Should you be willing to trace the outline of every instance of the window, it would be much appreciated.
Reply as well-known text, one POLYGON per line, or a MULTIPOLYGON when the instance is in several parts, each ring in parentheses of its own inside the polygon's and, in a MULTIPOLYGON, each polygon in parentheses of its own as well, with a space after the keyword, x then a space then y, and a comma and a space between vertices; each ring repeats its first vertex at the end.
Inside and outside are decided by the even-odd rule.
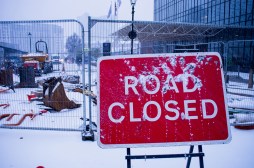
POLYGON ((247 2, 246 1, 248 0, 241 0, 241 15, 245 15, 247 10, 246 9, 247 2))
POLYGON ((247 3, 247 14, 253 13, 253 9, 252 11, 253 5, 253 0, 248 0, 247 3))
POLYGON ((225 3, 221 3, 220 6, 220 11, 219 9, 220 17, 220 21, 221 21, 225 19, 224 13, 225 11, 224 7, 225 9, 225 3))
POLYGON ((212 19, 211 21, 212 15, 212 9, 210 8, 208 8, 208 23, 211 23, 212 19))
MULTIPOLYGON (((235 16, 235 0, 231 0, 230 3, 230 18, 232 18, 235 16)), ((231 20, 232 20, 233 19, 231 19, 231 20)))
POLYGON ((230 14, 229 7, 229 1, 226 1, 225 4, 225 11, 224 15, 225 13, 225 18, 229 18, 230 14))
POLYGON ((241 5, 244 5, 240 3, 242 2, 240 0, 236 0, 235 3, 235 16, 238 17, 240 16, 240 13, 241 5))
POLYGON ((216 21, 218 21, 220 20, 220 5, 216 5, 215 7, 215 11, 214 11, 216 14, 215 13, 216 21))
POLYGON ((211 10, 212 14, 212 22, 215 23, 217 15, 216 10, 216 6, 212 6, 211 10))

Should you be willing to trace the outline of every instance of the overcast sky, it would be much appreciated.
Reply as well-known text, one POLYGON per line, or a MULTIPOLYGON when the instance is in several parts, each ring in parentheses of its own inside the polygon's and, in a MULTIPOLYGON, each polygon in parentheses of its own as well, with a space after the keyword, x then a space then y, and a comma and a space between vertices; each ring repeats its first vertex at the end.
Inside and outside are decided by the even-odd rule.
MULTIPOLYGON (((0 0, 0 20, 4 21, 23 20, 40 20, 63 19, 75 19, 87 12, 92 18, 95 17, 107 16, 111 3, 113 8, 116 0, 0 0)), ((153 4, 154 0, 137 0, 135 8, 135 20, 145 20, 149 21, 153 20, 153 4)), ((130 0, 121 0, 121 5, 119 9, 118 20, 131 20, 131 9, 130 0)))

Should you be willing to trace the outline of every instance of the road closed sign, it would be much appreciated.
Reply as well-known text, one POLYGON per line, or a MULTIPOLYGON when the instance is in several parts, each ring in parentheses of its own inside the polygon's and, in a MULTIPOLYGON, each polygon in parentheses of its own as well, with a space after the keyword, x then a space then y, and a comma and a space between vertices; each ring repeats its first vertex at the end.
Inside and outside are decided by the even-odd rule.
POLYGON ((102 57, 98 61, 98 145, 103 148, 127 147, 189 145, 196 145, 225 143, 229 142, 231 138, 225 94, 225 90, 221 58, 218 53, 208 52, 204 53, 189 53, 138 55, 120 56, 102 57))

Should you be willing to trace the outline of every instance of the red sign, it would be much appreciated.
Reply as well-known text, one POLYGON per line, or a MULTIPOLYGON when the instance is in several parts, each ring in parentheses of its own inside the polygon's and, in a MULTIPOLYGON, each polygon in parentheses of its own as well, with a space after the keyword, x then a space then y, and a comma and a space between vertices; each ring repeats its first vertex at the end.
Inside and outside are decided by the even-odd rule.
POLYGON ((224 81, 222 67, 222 63, 219 53, 195 53, 144 55, 138 55, 111 57, 103 57, 98 62, 98 142, 99 146, 104 148, 125 147, 156 146, 187 145, 225 143, 231 141, 231 136, 229 128, 228 115, 226 103, 224 81))

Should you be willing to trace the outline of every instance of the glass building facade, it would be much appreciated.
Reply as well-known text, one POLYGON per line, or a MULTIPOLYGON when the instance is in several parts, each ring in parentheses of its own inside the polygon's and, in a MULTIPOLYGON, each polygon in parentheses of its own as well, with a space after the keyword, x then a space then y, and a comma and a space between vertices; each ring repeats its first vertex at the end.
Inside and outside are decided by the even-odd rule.
MULTIPOLYGON (((254 26, 254 0, 154 0, 154 21, 174 22, 178 22, 199 23, 203 24, 224 25, 254 26)), ((254 39, 254 30, 252 29, 241 33, 239 36, 239 32, 228 34, 223 34, 214 38, 214 37, 209 38, 204 42, 210 42, 219 41, 228 42, 228 49, 227 53, 229 65, 239 65, 242 67, 249 67, 249 65, 254 64, 254 41, 250 41, 254 39)), ((208 46, 208 51, 218 51, 216 44, 212 44, 208 46)))
POLYGON ((178 22, 201 23, 213 24, 226 25, 246 25, 253 26, 254 11, 254 4, 253 0, 154 0, 154 20, 157 21, 178 22))

